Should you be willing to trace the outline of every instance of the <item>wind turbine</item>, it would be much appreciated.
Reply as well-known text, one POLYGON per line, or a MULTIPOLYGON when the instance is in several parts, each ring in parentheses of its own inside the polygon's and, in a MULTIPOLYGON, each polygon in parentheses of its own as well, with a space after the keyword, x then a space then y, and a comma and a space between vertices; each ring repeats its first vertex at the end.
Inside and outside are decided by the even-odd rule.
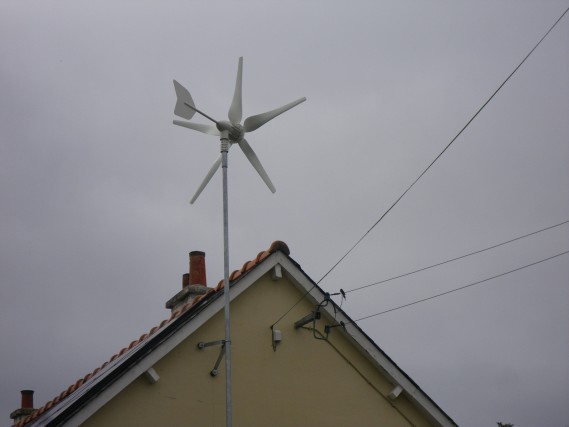
POLYGON ((231 427, 232 420, 231 411, 231 340, 230 336, 229 287, 228 212, 227 170, 228 166, 228 152, 231 145, 238 144, 247 158, 269 188, 274 194, 276 190, 261 163, 252 148, 244 137, 247 132, 252 132, 276 117, 306 100, 305 96, 274 110, 248 117, 241 125, 242 115, 242 80, 243 58, 239 58, 234 95, 228 114, 229 121, 217 121, 195 107, 195 104, 188 90, 174 79, 174 85, 177 97, 174 114, 185 119, 190 120, 196 112, 211 121, 216 125, 200 124, 187 121, 173 120, 174 124, 208 134, 220 137, 221 147, 221 153, 212 166, 193 197, 190 203, 194 203, 221 165, 223 172, 223 214, 224 236, 224 297, 225 339, 211 342, 198 344, 198 349, 221 343, 222 347, 218 363, 225 352, 226 382, 226 426, 231 427))
MULTIPOLYGON (((222 137, 226 133, 229 146, 237 144, 273 194, 276 189, 255 153, 245 138, 245 133, 254 131, 274 118, 306 100, 305 96, 283 106, 270 111, 249 117, 241 124, 242 116, 242 80, 243 58, 239 57, 239 61, 234 96, 228 114, 229 121, 217 121, 196 108, 195 104, 188 90, 174 79, 174 85, 177 97, 174 114, 185 119, 189 120, 198 112, 216 125, 208 125, 178 120, 174 120, 173 124, 208 134, 222 137)), ((222 163, 222 155, 219 155, 189 203, 193 204, 207 185, 222 163)))

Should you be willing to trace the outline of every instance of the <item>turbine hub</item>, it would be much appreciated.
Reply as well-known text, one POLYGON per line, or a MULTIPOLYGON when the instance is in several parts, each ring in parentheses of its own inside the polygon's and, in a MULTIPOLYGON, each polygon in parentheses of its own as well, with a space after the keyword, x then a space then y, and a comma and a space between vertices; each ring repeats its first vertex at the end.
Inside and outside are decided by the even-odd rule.
POLYGON ((241 141, 243 139, 245 132, 241 124, 235 124, 225 121, 217 122, 217 127, 219 131, 229 131, 229 138, 233 143, 241 141))

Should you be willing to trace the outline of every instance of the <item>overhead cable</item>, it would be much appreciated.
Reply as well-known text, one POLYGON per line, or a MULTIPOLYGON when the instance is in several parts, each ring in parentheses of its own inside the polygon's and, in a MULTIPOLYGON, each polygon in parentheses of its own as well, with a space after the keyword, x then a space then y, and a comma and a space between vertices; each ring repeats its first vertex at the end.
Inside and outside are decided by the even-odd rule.
MULTIPOLYGON (((498 244, 457 257, 444 261, 425 267, 403 274, 386 279, 366 285, 347 290, 340 289, 339 292, 331 294, 331 296, 344 294, 360 290, 385 283, 397 279, 430 269, 436 267, 455 261, 493 249, 522 239, 560 226, 569 223, 569 220, 541 229, 498 244)), ((344 299, 345 295, 343 295, 344 299)))
POLYGON ((411 184, 401 195, 380 217, 356 242, 328 271, 317 283, 319 283, 333 271, 355 248, 383 219, 398 203, 407 193, 423 176, 446 151, 495 96, 524 63, 535 50, 549 34, 557 24, 569 10, 569 7, 564 12, 530 51, 517 66, 499 86, 480 108, 476 112, 471 118, 439 154, 415 180, 411 184))
POLYGON ((568 251, 563 252, 538 261, 523 266, 479 281, 444 292, 406 304, 380 312, 357 319, 350 322, 344 322, 344 324, 331 325, 330 327, 337 327, 351 324, 374 317, 391 312, 427 301, 474 286, 484 283, 489 281, 524 269, 553 259, 569 253, 569 249, 568 251))
MULTIPOLYGON (((558 23, 568 12, 568 7, 523 59, 518 65, 507 77, 481 107, 476 112, 472 117, 455 136, 441 152, 427 167, 411 184, 401 195, 380 217, 355 243, 316 283, 316 286, 333 271, 385 217, 411 189, 433 165, 446 151, 471 123, 502 88, 523 64, 555 27, 558 23)), ((271 328, 281 320, 301 301, 313 290, 315 286, 313 286, 288 310, 271 325, 271 328)))

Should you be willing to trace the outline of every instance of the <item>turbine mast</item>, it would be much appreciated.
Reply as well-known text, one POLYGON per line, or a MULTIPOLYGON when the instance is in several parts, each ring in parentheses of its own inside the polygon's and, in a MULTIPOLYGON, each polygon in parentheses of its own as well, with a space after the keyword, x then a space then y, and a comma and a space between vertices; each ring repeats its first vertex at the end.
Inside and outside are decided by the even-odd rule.
POLYGON ((198 343, 198 349, 221 344, 221 352, 215 367, 210 373, 213 377, 217 375, 217 367, 225 354, 226 382, 226 427, 232 426, 231 379, 231 350, 230 317, 229 253, 228 228, 228 153, 230 146, 236 143, 273 194, 276 190, 263 166, 252 148, 244 137, 246 132, 252 132, 286 111, 305 101, 304 97, 273 110, 249 117, 241 125, 242 115, 242 79, 243 57, 239 58, 235 89, 233 99, 228 114, 229 122, 215 120, 197 108, 189 92, 180 84, 174 80, 174 85, 177 97, 174 114, 185 119, 190 120, 196 112, 211 121, 216 126, 177 120, 173 124, 211 135, 220 136, 221 154, 212 166, 191 200, 193 204, 221 165, 223 184, 223 223, 224 245, 224 305, 225 335, 224 339, 205 343, 198 343))
POLYGON ((230 301, 229 268, 229 248, 228 225, 228 155, 230 144, 228 131, 222 131, 220 139, 221 147, 222 169, 223 193, 223 223, 224 245, 224 312, 225 334, 224 341, 226 376, 226 426, 231 427, 232 423, 231 386, 231 346, 230 323, 230 301))

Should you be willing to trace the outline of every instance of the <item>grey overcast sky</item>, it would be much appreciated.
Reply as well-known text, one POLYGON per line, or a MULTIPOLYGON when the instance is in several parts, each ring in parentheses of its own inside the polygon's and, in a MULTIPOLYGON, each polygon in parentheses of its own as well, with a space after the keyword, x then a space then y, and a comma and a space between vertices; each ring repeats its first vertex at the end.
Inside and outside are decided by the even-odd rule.
MULTIPOLYGON (((224 120, 232 97, 238 57, 244 55, 244 117, 271 109, 305 95, 308 101, 247 136, 278 190, 272 195, 236 147, 230 152, 230 266, 233 271, 279 238, 289 244, 291 255, 314 280, 320 279, 443 149, 569 5, 568 0, 396 1, 208 1, 0 1, 0 330, 2 371, 0 378, 1 425, 10 425, 9 413, 19 406, 19 390, 33 388, 38 407, 169 315, 163 303, 180 289, 189 250, 206 251, 210 285, 223 275, 221 175, 215 177, 194 206, 187 203, 218 153, 217 139, 172 125, 175 98, 173 78, 188 87, 198 107, 224 120)), ((329 292, 352 289, 475 251, 569 219, 569 15, 557 27, 435 165, 368 236, 320 285, 329 292)), ((564 256, 464 290, 358 323, 461 427, 495 426, 497 421, 514 423, 516 427, 569 427, 569 255, 564 256)), ((349 294, 342 306, 354 320, 490 277, 569 250, 569 224, 424 272, 349 294)))

